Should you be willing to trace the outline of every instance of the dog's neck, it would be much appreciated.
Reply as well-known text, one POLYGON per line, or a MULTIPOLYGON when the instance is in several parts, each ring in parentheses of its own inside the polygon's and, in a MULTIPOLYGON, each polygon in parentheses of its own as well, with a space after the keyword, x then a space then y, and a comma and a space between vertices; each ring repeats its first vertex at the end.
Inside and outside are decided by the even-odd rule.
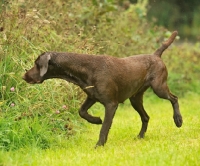
POLYGON ((61 68, 64 73, 62 76, 62 79, 64 79, 75 84, 81 86, 79 87, 84 88, 92 85, 88 85, 88 76, 93 69, 95 64, 92 64, 91 61, 92 60, 91 55, 83 55, 71 53, 52 53, 51 56, 51 62, 52 62, 59 68, 61 68))

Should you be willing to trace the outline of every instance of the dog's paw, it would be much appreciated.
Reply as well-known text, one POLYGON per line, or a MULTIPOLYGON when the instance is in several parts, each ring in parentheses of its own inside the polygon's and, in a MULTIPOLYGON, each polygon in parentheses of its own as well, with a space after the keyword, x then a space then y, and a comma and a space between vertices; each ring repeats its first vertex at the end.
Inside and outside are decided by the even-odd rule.
POLYGON ((95 118, 95 122, 93 123, 98 124, 102 124, 102 122, 101 118, 97 117, 99 118, 95 118))
POLYGON ((87 121, 91 123, 94 124, 102 124, 102 121, 100 117, 93 117, 87 121))
POLYGON ((181 127, 183 122, 182 117, 180 114, 176 114, 173 118, 174 118, 174 121, 177 127, 181 127))
POLYGON ((95 147, 96 150, 98 147, 103 147, 105 143, 106 142, 103 142, 99 140, 96 144, 95 147))
POLYGON ((94 148, 95 149, 102 147, 104 147, 104 145, 102 145, 96 144, 94 148))
POLYGON ((96 124, 102 124, 102 121, 100 117, 91 117, 86 119, 89 123, 96 124))
POLYGON ((137 139, 144 139, 144 135, 140 135, 140 133, 137 137, 137 139))

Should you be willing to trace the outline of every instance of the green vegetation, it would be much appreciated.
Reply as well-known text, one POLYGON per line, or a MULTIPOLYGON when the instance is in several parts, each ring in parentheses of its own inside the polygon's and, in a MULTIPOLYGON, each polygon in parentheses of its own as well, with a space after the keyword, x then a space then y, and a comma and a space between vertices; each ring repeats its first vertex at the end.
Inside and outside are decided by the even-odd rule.
POLYGON ((149 8, 147 16, 149 21, 157 23, 155 24, 157 25, 161 25, 166 27, 169 29, 177 29, 181 35, 182 37, 200 41, 198 40, 200 39, 199 32, 200 20, 199 16, 200 12, 200 2, 197 0, 184 1, 174 0, 167 0, 169 1, 163 0, 149 0, 149 3, 148 8, 149 8))
MULTIPOLYGON (((199 165, 198 157, 199 149, 199 125, 200 71, 200 43, 189 44, 177 39, 171 47, 164 53, 163 57, 169 72, 169 85, 172 92, 180 97, 180 106, 183 116, 184 124, 181 129, 177 129, 173 123, 171 106, 168 101, 159 100, 149 89, 146 95, 145 101, 146 108, 151 118, 147 134, 144 140, 133 139, 138 134, 141 124, 138 114, 130 110, 130 104, 121 105, 115 118, 108 142, 104 148, 93 149, 98 137, 100 126, 91 125, 78 116, 78 109, 86 95, 77 87, 62 80, 49 80, 40 85, 29 85, 22 80, 23 73, 32 66, 36 57, 44 51, 59 51, 93 54, 107 54, 112 56, 123 57, 143 53, 152 53, 158 47, 165 38, 169 37, 170 33, 166 28, 154 26, 146 21, 146 17, 148 1, 139 1, 135 4, 130 5, 128 9, 124 8, 120 1, 109 0, 101 2, 97 0, 90 1, 80 0, 57 1, 49 0, 42 0, 37 3, 29 0, 1 1, 0 20, 0 165, 108 165, 125 165, 130 165, 134 163, 138 165, 199 165)), ((89 110, 93 114, 103 115, 103 106, 96 105, 89 110)))
MULTIPOLYGON (((110 165, 123 166, 124 164, 128 166, 137 165, 148 165, 146 166, 158 165, 167 166, 171 165, 175 166, 178 165, 199 166, 199 160, 200 147, 199 140, 200 136, 199 129, 200 122, 199 119, 200 113, 198 109, 200 105, 199 102, 198 95, 192 93, 188 96, 190 99, 190 104, 188 104, 188 100, 182 98, 180 101, 181 110, 184 118, 184 123, 182 128, 178 129, 173 122, 171 104, 167 101, 159 100, 154 98, 144 103, 151 118, 150 121, 148 130, 145 139, 140 140, 135 137, 137 135, 141 126, 140 118, 136 112, 126 104, 120 106, 117 112, 112 126, 107 144, 103 147, 99 147, 98 149, 93 149, 99 133, 100 127, 99 125, 93 125, 86 122, 86 128, 82 128, 80 132, 68 139, 65 139, 62 147, 50 148, 44 150, 34 147, 28 147, 22 148, 17 151, 0 151, 0 162, 3 165, 10 165, 14 166, 25 165, 42 166, 56 165, 64 165, 77 166, 82 165, 99 166, 110 165)), ((103 116, 102 106, 97 105, 91 109, 99 115, 103 116), (101 111, 97 111, 100 107, 101 111)))

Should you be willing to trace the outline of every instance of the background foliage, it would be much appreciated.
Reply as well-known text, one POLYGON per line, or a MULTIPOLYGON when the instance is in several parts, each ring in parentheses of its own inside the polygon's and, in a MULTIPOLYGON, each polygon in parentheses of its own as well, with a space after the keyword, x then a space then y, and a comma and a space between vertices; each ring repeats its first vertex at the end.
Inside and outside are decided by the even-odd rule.
POLYGON ((191 39, 200 41, 199 29, 200 25, 200 17, 199 19, 200 11, 200 1, 196 0, 189 0, 191 1, 183 0, 167 0, 169 1, 161 0, 149 0, 148 11, 147 16, 149 21, 154 22, 155 22, 156 25, 160 25, 164 26, 170 30, 177 29, 182 37, 191 39))
MULTIPOLYGON (((143 53, 151 53, 160 46, 161 42, 170 36, 171 32, 164 27, 156 26, 147 21, 147 7, 149 3, 147 0, 140 0, 136 3, 132 4, 126 2, 110 0, 105 1, 95 0, 91 1, 81 0, 56 1, 50 0, 42 0, 37 3, 30 0, 15 0, 11 1, 1 1, 0 30, 0 132, 0 148, 8 150, 13 149, 17 149, 26 146, 36 146, 42 148, 47 148, 53 146, 62 146, 62 138, 66 138, 79 131, 82 124, 77 112, 78 109, 85 96, 79 88, 61 80, 49 80, 41 85, 27 85, 21 78, 24 72, 32 66, 36 57, 44 51, 60 51, 93 54, 107 54, 112 56, 123 57, 143 53)), ((199 42, 189 44, 177 39, 171 47, 164 53, 163 58, 169 70, 169 85, 171 90, 180 97, 184 97, 188 93, 192 92, 199 93, 200 59, 199 42)), ((147 96, 153 94, 148 91, 147 96)))

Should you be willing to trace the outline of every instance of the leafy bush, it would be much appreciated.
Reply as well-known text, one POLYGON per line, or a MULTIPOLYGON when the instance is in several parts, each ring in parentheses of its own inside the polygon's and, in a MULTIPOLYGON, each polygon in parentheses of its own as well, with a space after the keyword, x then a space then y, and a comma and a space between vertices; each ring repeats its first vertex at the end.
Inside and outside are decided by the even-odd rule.
POLYGON ((171 49, 165 53, 167 54, 163 56, 163 58, 169 71, 169 77, 168 81, 171 88, 178 96, 182 97, 186 95, 187 95, 187 93, 191 91, 196 93, 200 93, 199 87, 200 83, 200 67, 199 69, 200 63, 200 54, 199 47, 200 47, 199 43, 193 44, 195 43, 182 43, 181 45, 177 45, 172 49, 171 49))
POLYGON ((174 29, 178 30, 182 37, 187 38, 189 38, 195 40, 199 40, 199 28, 200 22, 199 18, 200 10, 200 5, 199 1, 194 0, 192 1, 182 1, 182 3, 179 2, 181 1, 176 1, 172 0, 155 2, 155 0, 149 0, 149 3, 148 8, 149 8, 147 16, 149 21, 153 22, 157 25, 161 25, 164 26, 169 29, 174 29))

